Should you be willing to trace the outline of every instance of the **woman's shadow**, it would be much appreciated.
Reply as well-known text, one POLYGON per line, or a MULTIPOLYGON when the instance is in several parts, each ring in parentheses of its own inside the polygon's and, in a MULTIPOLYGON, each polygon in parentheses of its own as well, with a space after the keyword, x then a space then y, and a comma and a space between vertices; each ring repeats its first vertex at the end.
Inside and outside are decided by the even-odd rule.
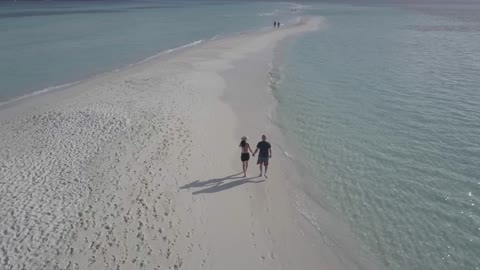
POLYGON ((264 180, 253 181, 251 180, 259 177, 254 177, 244 178, 240 176, 243 173, 238 173, 236 174, 230 175, 222 178, 218 178, 201 181, 197 180, 189 184, 180 187, 180 189, 184 189, 197 188, 208 187, 191 193, 195 195, 203 193, 214 193, 229 189, 243 184, 250 183, 258 183, 266 181, 264 180), (231 181, 228 180, 240 179, 239 180, 231 181))

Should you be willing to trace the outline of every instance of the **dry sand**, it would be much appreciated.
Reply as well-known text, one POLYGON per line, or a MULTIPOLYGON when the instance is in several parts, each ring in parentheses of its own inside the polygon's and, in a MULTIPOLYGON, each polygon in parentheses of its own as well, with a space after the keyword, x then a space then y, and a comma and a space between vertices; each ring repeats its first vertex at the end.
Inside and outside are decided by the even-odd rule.
POLYGON ((342 239, 351 239, 347 228, 341 229, 339 238, 326 232, 343 226, 323 210, 308 211, 306 196, 296 187, 299 181, 292 162, 284 153, 281 133, 270 121, 275 103, 268 86, 268 74, 278 42, 304 32, 318 30, 322 25, 321 18, 309 18, 282 29, 245 34, 212 41, 165 56, 161 56, 122 71, 98 77, 64 90, 37 96, 0 111, 0 266, 4 269, 352 269, 365 268, 366 260, 341 248, 342 239), (252 148, 262 133, 266 133, 273 146, 273 157, 268 179, 258 176, 255 158, 251 159, 247 178, 241 178, 240 152, 237 146, 242 135, 250 136, 252 148))

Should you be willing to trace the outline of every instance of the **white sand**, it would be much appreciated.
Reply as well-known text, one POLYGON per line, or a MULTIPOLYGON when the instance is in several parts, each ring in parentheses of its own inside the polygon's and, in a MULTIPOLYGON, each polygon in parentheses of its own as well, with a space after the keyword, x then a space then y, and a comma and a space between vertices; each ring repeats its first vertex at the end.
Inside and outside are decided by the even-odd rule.
POLYGON ((268 90, 268 73, 274 50, 279 41, 303 32, 316 30, 323 24, 319 18, 309 18, 298 24, 281 29, 241 35, 213 41, 152 60, 123 71, 95 78, 65 90, 37 96, 0 111, 0 265, 5 269, 249 269, 358 269, 367 264, 362 257, 340 248, 342 241, 350 239, 348 228, 340 229, 341 236, 328 235, 329 228, 344 227, 324 210, 307 211, 309 202, 305 195, 295 187, 300 184, 292 161, 282 153, 283 138, 270 119, 275 102, 268 90), (254 157, 250 162, 249 177, 241 179, 238 143, 242 135, 250 136, 253 148, 262 133, 266 133, 273 145, 273 157, 268 179, 259 176, 254 157))

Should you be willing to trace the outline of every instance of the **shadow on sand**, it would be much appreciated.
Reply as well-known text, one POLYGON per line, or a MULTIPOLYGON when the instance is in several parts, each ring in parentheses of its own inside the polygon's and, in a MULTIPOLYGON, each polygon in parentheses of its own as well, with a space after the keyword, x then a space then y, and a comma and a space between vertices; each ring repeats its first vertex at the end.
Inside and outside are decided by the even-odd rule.
POLYGON ((197 180, 189 184, 180 187, 180 189, 199 188, 208 187, 191 193, 194 195, 205 193, 214 193, 229 189, 243 184, 250 183, 258 183, 266 181, 264 180, 253 181, 251 180, 259 177, 254 177, 244 178, 240 176, 243 173, 239 173, 220 178, 211 179, 203 181, 197 180), (228 181, 230 180, 236 180, 234 181, 228 181))

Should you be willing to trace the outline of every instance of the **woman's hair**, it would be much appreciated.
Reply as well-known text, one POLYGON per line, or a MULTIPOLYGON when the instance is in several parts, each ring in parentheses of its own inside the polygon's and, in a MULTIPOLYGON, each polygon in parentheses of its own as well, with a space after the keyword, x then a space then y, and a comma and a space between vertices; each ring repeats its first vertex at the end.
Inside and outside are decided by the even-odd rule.
POLYGON ((239 146, 243 148, 244 147, 246 146, 246 141, 245 140, 241 140, 240 145, 239 146))

